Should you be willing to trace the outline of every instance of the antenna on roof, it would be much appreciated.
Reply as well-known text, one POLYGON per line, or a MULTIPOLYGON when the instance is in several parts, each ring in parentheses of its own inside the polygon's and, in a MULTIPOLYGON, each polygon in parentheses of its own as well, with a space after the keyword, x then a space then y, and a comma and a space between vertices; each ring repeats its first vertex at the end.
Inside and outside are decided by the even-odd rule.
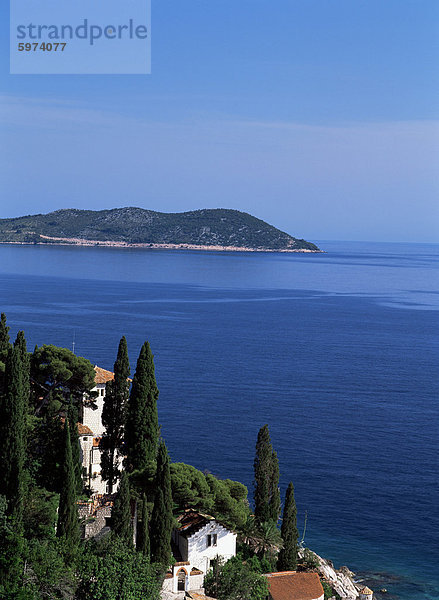
POLYGON ((72 350, 73 354, 75 354, 75 332, 76 334, 75 329, 73 333, 72 350))

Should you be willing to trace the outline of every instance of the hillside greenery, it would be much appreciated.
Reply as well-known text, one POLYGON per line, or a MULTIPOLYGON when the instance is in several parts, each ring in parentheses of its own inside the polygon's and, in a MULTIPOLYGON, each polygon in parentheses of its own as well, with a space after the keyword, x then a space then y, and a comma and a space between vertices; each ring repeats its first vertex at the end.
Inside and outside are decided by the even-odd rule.
MULTIPOLYGON (((171 533, 177 518, 187 508, 196 509, 216 519, 238 535, 240 554, 224 564, 218 563, 206 578, 206 587, 220 600, 262 600, 266 595, 266 581, 260 573, 275 570, 279 551, 284 547, 291 565, 297 549, 296 510, 291 483, 285 505, 282 535, 277 525, 280 508, 278 461, 266 425, 259 431, 255 462, 255 494, 264 510, 252 515, 246 486, 236 481, 221 479, 183 463, 171 463, 158 423, 157 406, 158 392, 151 350, 147 341, 141 348, 129 398, 122 386, 117 411, 122 421, 122 433, 117 432, 116 449, 122 437, 122 449, 130 444, 130 410, 135 411, 138 437, 129 454, 130 460, 124 469, 111 471, 104 477, 120 482, 118 492, 112 496, 113 503, 111 532, 96 540, 83 541, 77 503, 91 492, 82 484, 77 422, 83 403, 94 404, 94 371, 90 362, 66 349, 46 344, 28 353, 23 331, 11 344, 5 314, 0 314, 0 453, 4 473, 0 481, 0 599, 5 600, 41 600, 45 598, 72 600, 157 600, 164 575, 171 562, 171 533), (137 538, 135 543, 132 514, 137 514, 137 538)), ((122 380, 127 386, 129 369, 126 340, 122 338, 118 354, 121 380, 108 384, 113 393, 122 380)), ((115 395, 108 394, 111 409, 115 408, 115 395)))
POLYGON ((193 245, 242 247, 251 249, 290 250, 319 250, 317 246, 302 239, 297 239, 286 233, 247 213, 229 209, 207 209, 178 213, 164 213, 133 207, 126 207, 100 211, 69 209, 62 209, 51 213, 32 215, 0 220, 0 242, 52 243, 40 236, 89 240, 149 244, 188 244, 193 245))

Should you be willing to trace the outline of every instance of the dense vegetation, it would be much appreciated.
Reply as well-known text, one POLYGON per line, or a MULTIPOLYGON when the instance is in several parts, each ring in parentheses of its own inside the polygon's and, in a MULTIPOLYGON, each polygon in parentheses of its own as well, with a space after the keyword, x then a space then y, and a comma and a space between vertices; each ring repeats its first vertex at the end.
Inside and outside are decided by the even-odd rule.
POLYGON ((39 236, 70 238, 77 238, 88 240, 151 244, 184 244, 214 246, 226 246, 276 250, 289 249, 305 249, 318 251, 317 246, 302 239, 297 239, 259 219, 247 213, 229 209, 206 209, 181 213, 164 213, 131 207, 98 211, 70 209, 59 210, 45 215, 41 214, 0 220, 0 242, 34 242, 51 243, 39 236))
POLYGON ((207 592, 220 600, 261 600, 267 596, 267 583, 262 574, 277 569, 295 569, 297 561, 296 509, 292 484, 288 487, 280 532, 278 522, 281 509, 278 458, 272 447, 267 424, 259 430, 255 456, 254 515, 247 499, 248 489, 240 482, 219 479, 183 463, 171 463, 158 423, 157 402, 159 394, 156 382, 153 355, 147 342, 142 346, 131 386, 128 377, 130 370, 125 337, 121 339, 114 367, 115 379, 108 383, 104 411, 107 434, 104 446, 104 480, 119 486, 113 500, 111 533, 97 540, 82 541, 77 501, 88 493, 82 482, 77 420, 82 403, 94 403, 94 369, 89 361, 63 348, 43 346, 28 353, 23 332, 11 344, 6 319, 2 313, 0 323, 0 452, 3 468, 0 484, 0 598, 7 600, 39 600, 44 598, 74 600, 157 600, 164 574, 172 561, 171 532, 176 523, 175 518, 189 507, 212 516, 238 534, 239 554, 225 564, 217 562, 205 582, 207 592), (137 522, 133 520, 133 506, 137 507, 137 522))
MULTIPOLYGON (((112 533, 99 541, 82 542, 77 500, 87 492, 83 488, 77 425, 77 417, 83 401, 94 403, 94 369, 90 362, 63 348, 43 346, 28 354, 23 332, 19 332, 15 341, 11 345, 6 318, 2 313, 0 321, 0 455, 2 462, 2 476, 0 480, 0 599, 5 600, 40 600, 44 599, 87 600, 158 600, 163 575, 169 563, 170 553, 169 531, 173 523, 169 461, 164 443, 157 438, 155 445, 160 448, 161 461, 157 460, 161 484, 167 490, 166 505, 158 508, 162 520, 167 523, 166 533, 150 548, 147 539, 135 549, 133 539, 131 504, 139 494, 139 489, 130 482, 127 472, 123 470, 119 492, 114 499, 112 533), (154 562, 150 555, 162 547, 169 552, 154 562)), ((108 422, 125 412, 131 398, 123 398, 119 407, 114 396, 123 397, 123 386, 117 389, 116 380, 112 384, 113 395, 109 395, 114 411, 107 411, 108 422)), ((123 375, 125 366, 122 343, 118 367, 123 375)), ((141 409, 148 399, 137 395, 135 406, 141 409)), ((118 469, 109 470, 114 481, 122 475, 118 469)), ((119 437, 115 434, 112 439, 113 446, 118 448, 119 437)), ((151 494, 148 499, 155 508, 157 501, 151 494)), ((141 514, 146 521, 147 499, 141 514)))

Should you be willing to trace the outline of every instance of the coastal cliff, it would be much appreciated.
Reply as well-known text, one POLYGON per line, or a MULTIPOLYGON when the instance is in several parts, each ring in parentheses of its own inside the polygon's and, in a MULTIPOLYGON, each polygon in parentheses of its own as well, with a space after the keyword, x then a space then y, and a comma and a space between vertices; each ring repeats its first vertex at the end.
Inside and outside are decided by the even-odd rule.
POLYGON ((321 557, 307 548, 306 550, 299 550, 299 557, 303 558, 305 551, 308 556, 308 560, 311 559, 315 565, 315 569, 323 580, 326 581, 342 600, 356 600, 360 598, 360 587, 354 581, 355 574, 344 565, 339 569, 335 569, 333 563, 329 560, 321 557))

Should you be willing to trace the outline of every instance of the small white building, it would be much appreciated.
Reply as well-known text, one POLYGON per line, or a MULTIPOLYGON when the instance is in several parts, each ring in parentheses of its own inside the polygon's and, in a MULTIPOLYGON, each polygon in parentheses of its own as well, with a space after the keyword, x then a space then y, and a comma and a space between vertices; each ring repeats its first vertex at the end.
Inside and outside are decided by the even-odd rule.
POLYGON ((359 600, 373 600, 373 591, 369 588, 366 586, 359 590, 359 600))
MULTIPOLYGON (((94 406, 90 403, 84 402, 82 414, 82 423, 78 423, 78 432, 81 450, 85 484, 90 488, 93 494, 104 494, 108 493, 108 484, 101 477, 101 451, 99 447, 100 441, 105 429, 102 423, 102 414, 106 391, 106 383, 114 379, 114 373, 95 366, 95 387, 91 390, 99 395, 93 401, 94 406)), ((113 485, 113 491, 117 491, 118 484, 113 485)))
POLYGON ((212 565, 213 561, 220 559, 226 561, 236 555, 236 534, 210 516, 202 514, 192 509, 187 509, 178 519, 179 527, 174 530, 172 537, 174 555, 176 561, 165 577, 162 591, 174 594, 181 594, 187 591, 203 590, 204 577, 212 565))

